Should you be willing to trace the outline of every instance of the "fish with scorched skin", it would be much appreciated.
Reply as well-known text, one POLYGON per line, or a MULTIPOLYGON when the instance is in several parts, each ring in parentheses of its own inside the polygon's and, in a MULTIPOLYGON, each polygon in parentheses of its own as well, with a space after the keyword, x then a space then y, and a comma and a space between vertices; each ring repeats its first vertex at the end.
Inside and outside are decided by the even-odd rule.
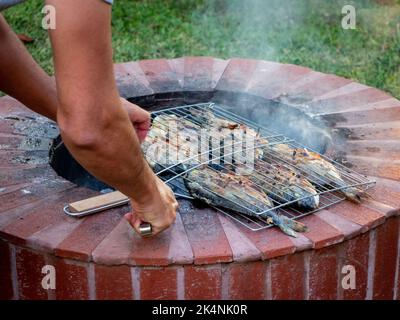
POLYGON ((305 178, 300 175, 298 171, 291 167, 277 164, 269 165, 264 162, 259 160, 264 154, 263 150, 269 146, 268 140, 260 136, 260 134, 253 129, 241 124, 236 123, 232 121, 220 118, 209 111, 200 113, 195 111, 192 115, 200 122, 219 129, 222 134, 228 134, 240 129, 246 134, 250 135, 257 140, 257 143, 262 147, 256 148, 255 159, 256 166, 253 168, 244 164, 238 164, 232 169, 238 174, 248 176, 252 181, 261 186, 264 192, 273 199, 281 203, 286 202, 291 202, 299 200, 293 204, 301 209, 310 210, 315 210, 319 205, 319 196, 313 185, 305 178))
POLYGON ((291 202, 290 206, 294 206, 301 209, 309 211, 317 209, 319 205, 319 195, 315 188, 309 181, 293 168, 277 163, 269 163, 261 161, 255 161, 254 171, 248 174, 249 179, 261 187, 264 192, 271 198, 280 203, 284 203, 291 202))
POLYGON ((263 191, 250 180, 246 177, 215 170, 207 166, 189 171, 185 177, 185 183, 191 195, 195 198, 213 206, 235 211, 242 214, 255 217, 265 218, 281 229, 284 233, 293 237, 297 236, 296 232, 304 232, 308 229, 304 224, 290 219, 285 216, 277 214, 274 210, 271 210, 274 206, 273 202, 269 199, 263 191))
POLYGON ((326 186, 329 185, 335 188, 343 188, 339 191, 349 200, 359 203, 362 197, 367 195, 361 190, 355 187, 347 187, 346 183, 341 176, 338 170, 334 165, 323 158, 317 153, 308 150, 304 148, 294 148, 286 144, 277 144, 270 147, 272 152, 271 154, 282 158, 288 162, 294 165, 307 174, 307 177, 313 184, 326 186))
POLYGON ((172 166, 176 166, 174 169, 180 170, 187 167, 184 165, 198 162, 198 142, 196 139, 199 134, 199 127, 187 120, 178 118, 176 115, 165 114, 157 116, 153 119, 151 128, 145 140, 142 144, 142 150, 150 166, 156 171, 172 166))

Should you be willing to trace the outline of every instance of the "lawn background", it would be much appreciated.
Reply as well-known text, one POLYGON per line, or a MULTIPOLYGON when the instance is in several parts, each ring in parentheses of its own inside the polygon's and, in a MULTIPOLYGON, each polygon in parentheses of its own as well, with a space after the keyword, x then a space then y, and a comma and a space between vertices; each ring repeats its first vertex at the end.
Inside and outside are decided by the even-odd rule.
MULTIPOLYGON (((400 0, 361 0, 355 1, 325 0, 180 0, 149 0, 145 1, 115 0, 112 25, 113 33, 114 61, 119 62, 151 58, 171 58, 183 56, 213 56, 223 58, 238 57, 255 58, 303 65, 322 72, 333 73, 382 89, 400 98, 400 0), (341 26, 342 13, 341 9, 344 4, 351 4, 356 7, 357 19, 357 26, 355 30, 344 30, 341 26)), ((36 41, 26 46, 34 57, 47 72, 53 73, 51 51, 47 34, 41 27, 43 0, 29 0, 23 4, 6 10, 3 14, 15 31, 32 37, 36 41)))

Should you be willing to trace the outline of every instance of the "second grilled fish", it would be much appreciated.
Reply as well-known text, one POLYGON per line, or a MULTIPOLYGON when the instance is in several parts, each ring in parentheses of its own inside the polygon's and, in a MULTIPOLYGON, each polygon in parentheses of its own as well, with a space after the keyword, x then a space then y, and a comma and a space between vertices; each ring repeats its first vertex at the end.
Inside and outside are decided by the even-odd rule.
MULTIPOLYGON (((291 205, 307 211, 317 209, 319 205, 319 196, 314 186, 309 181, 293 168, 281 164, 273 163, 269 163, 261 161, 256 161, 255 164, 254 171, 248 173, 248 178, 261 187, 264 192, 271 198, 277 201, 278 203, 293 202, 291 205)), ((242 174, 239 166, 236 170, 237 173, 242 174)))
POLYGON ((306 173, 310 181, 315 184, 339 188, 343 188, 339 191, 343 193, 348 200, 359 203, 362 197, 367 195, 361 190, 355 187, 347 187, 346 183, 341 176, 337 168, 331 163, 324 159, 318 154, 303 148, 294 148, 286 144, 279 144, 271 146, 271 150, 278 153, 280 157, 282 157, 287 161, 295 165, 306 173), (329 183, 326 182, 328 179, 329 183))
POLYGON ((269 219, 285 233, 296 238, 297 235, 295 231, 301 232, 305 232, 307 229, 305 225, 297 221, 292 220, 269 209, 274 206, 271 200, 251 181, 245 177, 236 175, 232 173, 225 173, 214 170, 207 166, 192 170, 186 175, 185 183, 192 196, 210 205, 235 211, 246 215, 265 218, 269 219))

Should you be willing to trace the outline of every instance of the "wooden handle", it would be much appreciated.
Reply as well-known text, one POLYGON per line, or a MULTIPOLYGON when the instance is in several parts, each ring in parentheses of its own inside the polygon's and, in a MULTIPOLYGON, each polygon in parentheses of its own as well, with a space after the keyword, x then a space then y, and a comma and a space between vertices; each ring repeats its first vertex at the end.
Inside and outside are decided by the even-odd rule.
POLYGON ((80 212, 101 207, 103 206, 112 204, 121 201, 128 200, 128 197, 118 191, 114 191, 106 194, 93 197, 75 202, 71 203, 68 205, 71 211, 74 212, 80 212))

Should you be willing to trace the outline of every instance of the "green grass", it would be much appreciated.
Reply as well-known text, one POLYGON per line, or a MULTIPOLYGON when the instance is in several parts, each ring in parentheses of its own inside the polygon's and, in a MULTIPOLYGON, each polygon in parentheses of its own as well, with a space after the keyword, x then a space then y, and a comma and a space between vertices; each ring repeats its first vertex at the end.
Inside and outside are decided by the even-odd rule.
MULTIPOLYGON (((345 0, 325 0, 208 0, 150 0, 144 1, 116 0, 113 10, 113 35, 114 59, 118 62, 150 58, 171 58, 186 55, 205 55, 223 58, 242 57, 264 59, 307 66, 322 72, 333 73, 385 90, 400 99, 400 1, 366 0, 351 1, 345 0), (345 30, 341 28, 341 6, 349 3, 355 5, 357 12, 357 30, 345 30), (376 3, 390 3, 385 5, 376 3)), ((26 34, 34 38, 36 42, 26 45, 35 58, 49 73, 53 72, 50 47, 46 32, 41 29, 41 0, 30 0, 23 4, 5 11, 4 15, 16 32, 26 34)))

